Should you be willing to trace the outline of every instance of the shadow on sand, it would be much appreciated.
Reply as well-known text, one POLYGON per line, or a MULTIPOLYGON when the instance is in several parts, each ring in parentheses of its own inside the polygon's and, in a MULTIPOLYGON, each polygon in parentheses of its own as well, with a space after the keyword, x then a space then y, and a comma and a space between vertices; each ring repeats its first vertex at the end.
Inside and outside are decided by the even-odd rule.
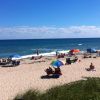
POLYGON ((40 77, 42 78, 40 79, 48 79, 52 78, 55 79, 59 78, 59 75, 55 75, 47 76, 49 75, 44 75, 40 77))

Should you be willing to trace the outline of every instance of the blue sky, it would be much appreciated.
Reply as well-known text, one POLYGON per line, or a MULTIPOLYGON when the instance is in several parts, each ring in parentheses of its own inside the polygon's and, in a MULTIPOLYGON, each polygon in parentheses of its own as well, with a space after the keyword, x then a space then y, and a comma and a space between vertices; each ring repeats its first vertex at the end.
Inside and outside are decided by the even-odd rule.
POLYGON ((0 39, 11 39, 32 38, 73 38, 80 37, 78 38, 85 37, 100 37, 100 0, 0 0, 0 39))

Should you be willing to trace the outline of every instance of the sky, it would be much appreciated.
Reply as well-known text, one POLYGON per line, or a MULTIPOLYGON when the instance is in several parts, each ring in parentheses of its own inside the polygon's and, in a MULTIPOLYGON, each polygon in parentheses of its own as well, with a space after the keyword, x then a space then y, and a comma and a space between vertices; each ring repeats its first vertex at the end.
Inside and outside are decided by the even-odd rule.
POLYGON ((0 0, 0 39, 30 39, 49 38, 77 38, 100 37, 100 0, 0 0))

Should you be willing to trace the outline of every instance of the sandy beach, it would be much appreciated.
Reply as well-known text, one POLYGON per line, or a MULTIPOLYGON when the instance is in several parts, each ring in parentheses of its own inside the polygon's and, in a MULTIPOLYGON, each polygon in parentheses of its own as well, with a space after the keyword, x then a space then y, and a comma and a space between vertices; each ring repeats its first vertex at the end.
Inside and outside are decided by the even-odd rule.
POLYGON ((100 100, 100 41, 100 0, 0 0, 0 100, 9 100, 20 99, 18 100, 24 99, 24 93, 25 95, 25 99, 27 99, 26 95, 28 95, 28 100, 34 100, 32 99, 39 100, 79 100, 100 100))
MULTIPOLYGON (((54 58, 45 59, 45 62, 35 61, 35 62, 27 59, 23 61, 22 60, 20 65, 15 67, 0 67, 0 100, 11 100, 18 94, 24 93, 26 91, 30 89, 36 89, 40 91, 40 92, 44 92, 46 90, 50 88, 58 85, 62 85, 71 82, 76 81, 81 79, 85 79, 85 77, 100 77, 100 58, 98 57, 96 58, 91 58, 81 59, 81 62, 72 63, 71 65, 67 65, 61 66, 61 69, 62 73, 61 77, 56 79, 52 78, 48 79, 42 79, 41 76, 45 76, 46 74, 44 70, 49 67, 50 64, 52 60, 56 59, 54 58), (91 62, 95 65, 96 71, 86 71, 85 68, 88 68, 91 62)), ((62 60, 64 63, 65 61, 65 59, 59 59, 62 60)))

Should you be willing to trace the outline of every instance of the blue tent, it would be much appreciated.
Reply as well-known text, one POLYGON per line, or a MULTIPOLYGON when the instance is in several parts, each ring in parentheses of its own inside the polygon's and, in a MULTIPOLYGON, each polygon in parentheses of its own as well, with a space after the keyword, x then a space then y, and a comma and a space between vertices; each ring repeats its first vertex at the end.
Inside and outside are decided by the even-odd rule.
POLYGON ((18 58, 22 57, 18 54, 13 54, 15 55, 10 55, 9 58, 18 58))
POLYGON ((87 51, 89 53, 96 53, 98 51, 94 48, 88 48, 87 51))

